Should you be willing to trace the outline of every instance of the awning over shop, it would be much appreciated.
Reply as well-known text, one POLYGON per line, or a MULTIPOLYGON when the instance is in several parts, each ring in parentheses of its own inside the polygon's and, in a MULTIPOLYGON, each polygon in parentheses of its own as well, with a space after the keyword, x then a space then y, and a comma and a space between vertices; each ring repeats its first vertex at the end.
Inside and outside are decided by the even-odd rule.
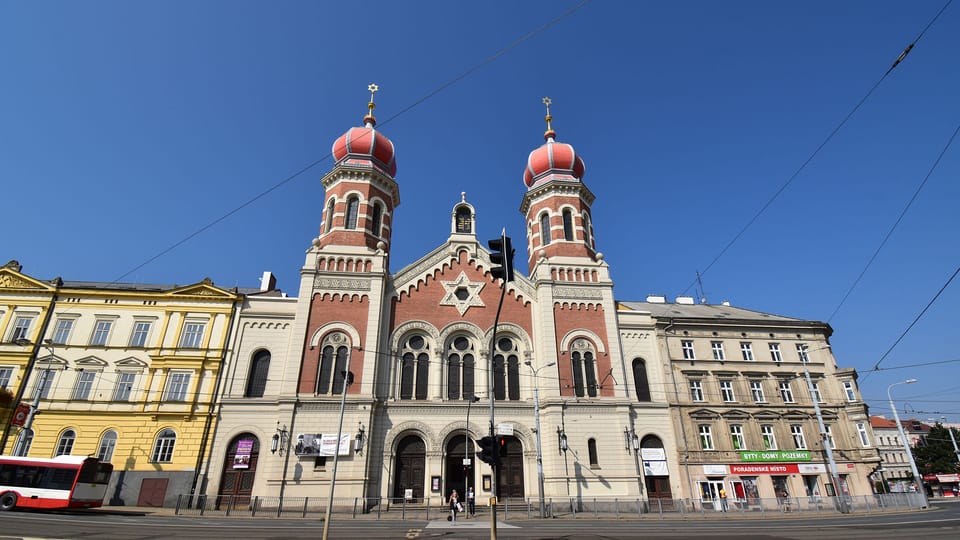
POLYGON ((960 475, 956 474, 936 474, 936 479, 941 483, 956 483, 960 482, 960 475))

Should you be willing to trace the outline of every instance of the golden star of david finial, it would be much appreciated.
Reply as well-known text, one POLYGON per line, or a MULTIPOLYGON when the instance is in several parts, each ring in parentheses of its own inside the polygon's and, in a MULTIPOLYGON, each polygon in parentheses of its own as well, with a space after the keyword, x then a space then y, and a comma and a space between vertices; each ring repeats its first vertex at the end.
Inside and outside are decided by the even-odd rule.
POLYGON ((368 113, 364 120, 365 123, 369 122, 375 125, 376 120, 373 114, 375 107, 374 97, 376 92, 379 90, 379 86, 375 83, 370 83, 367 88, 370 92, 370 99, 368 103, 368 113))
POLYGON ((550 106, 552 103, 552 99, 548 97, 543 97, 542 102, 546 108, 546 113, 545 120, 547 125, 547 129, 545 133, 545 138, 555 137, 555 133, 552 128, 552 116, 550 112, 550 106))

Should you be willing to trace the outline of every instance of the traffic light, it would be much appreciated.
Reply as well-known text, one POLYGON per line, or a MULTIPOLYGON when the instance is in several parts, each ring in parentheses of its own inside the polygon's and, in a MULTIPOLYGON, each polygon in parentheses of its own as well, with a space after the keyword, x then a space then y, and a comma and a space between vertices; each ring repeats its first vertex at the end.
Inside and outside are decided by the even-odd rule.
POLYGON ((478 440, 477 442, 480 448, 480 451, 477 456, 478 459, 493 466, 499 465, 499 449, 495 447, 497 443, 494 437, 487 436, 478 440))
POLYGON ((514 276, 513 259, 515 251, 512 247, 511 239, 505 233, 504 229, 500 238, 488 241, 488 245, 491 251, 490 260, 495 265, 491 269, 491 274, 496 278, 502 279, 506 282, 514 281, 514 276))
POLYGON ((507 457, 507 446, 505 437, 497 437, 498 445, 498 457, 503 458, 507 457))

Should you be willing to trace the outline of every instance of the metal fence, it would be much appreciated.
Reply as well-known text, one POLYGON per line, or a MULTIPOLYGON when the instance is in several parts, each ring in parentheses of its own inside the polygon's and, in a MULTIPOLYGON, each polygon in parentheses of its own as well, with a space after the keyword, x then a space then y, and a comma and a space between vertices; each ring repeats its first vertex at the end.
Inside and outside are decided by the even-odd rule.
MULTIPOLYGON (((694 519, 708 516, 712 518, 800 514, 815 515, 850 513, 876 513, 920 509, 924 503, 922 496, 916 493, 891 493, 853 497, 798 497, 713 500, 687 499, 590 498, 586 497, 548 498, 544 500, 545 517, 573 519, 694 519)), ((200 496, 179 495, 175 511, 176 515, 206 516, 322 519, 328 506, 326 497, 268 497, 200 496)), ((332 509, 334 515, 379 520, 422 520, 443 519, 450 511, 448 505, 429 499, 379 498, 335 498, 332 509)), ((540 517, 540 500, 536 498, 500 499, 498 507, 501 519, 535 519, 540 517)), ((486 505, 476 504, 476 519, 489 519, 489 509, 486 505)), ((461 515, 458 519, 470 517, 461 515)))

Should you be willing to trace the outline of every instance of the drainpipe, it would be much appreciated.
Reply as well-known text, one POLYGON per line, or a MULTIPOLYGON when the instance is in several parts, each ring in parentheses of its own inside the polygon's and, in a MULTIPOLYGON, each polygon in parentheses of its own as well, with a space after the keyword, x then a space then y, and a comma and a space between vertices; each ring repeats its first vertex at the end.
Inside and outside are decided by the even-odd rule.
MULTIPOLYGON (((191 502, 197 490, 201 467, 206 449, 208 436, 211 440, 210 447, 214 444, 215 433, 211 436, 211 429, 213 424, 214 412, 217 408, 220 401, 218 397, 223 379, 226 371, 225 367, 229 349, 229 339, 240 313, 237 305, 243 301, 243 296, 233 302, 228 326, 226 330, 227 339, 224 340, 224 346, 221 356, 220 367, 212 394, 204 427, 193 480, 191 485, 190 500, 191 502)), ((207 457, 206 464, 203 470, 203 479, 201 488, 202 494, 206 495, 210 463, 212 453, 207 457)))
MULTIPOLYGON (((43 342, 43 336, 46 335, 58 298, 59 290, 62 285, 62 279, 58 277, 52 281, 56 289, 52 297, 46 314, 40 330, 39 337, 33 345, 31 353, 27 363, 24 369, 24 374, 20 383, 13 402, 14 411, 23 398, 27 385, 35 364, 39 350, 43 342)), ((9 421, 5 426, 2 438, 0 438, 0 455, 4 452, 9 436, 12 425, 9 421)))

